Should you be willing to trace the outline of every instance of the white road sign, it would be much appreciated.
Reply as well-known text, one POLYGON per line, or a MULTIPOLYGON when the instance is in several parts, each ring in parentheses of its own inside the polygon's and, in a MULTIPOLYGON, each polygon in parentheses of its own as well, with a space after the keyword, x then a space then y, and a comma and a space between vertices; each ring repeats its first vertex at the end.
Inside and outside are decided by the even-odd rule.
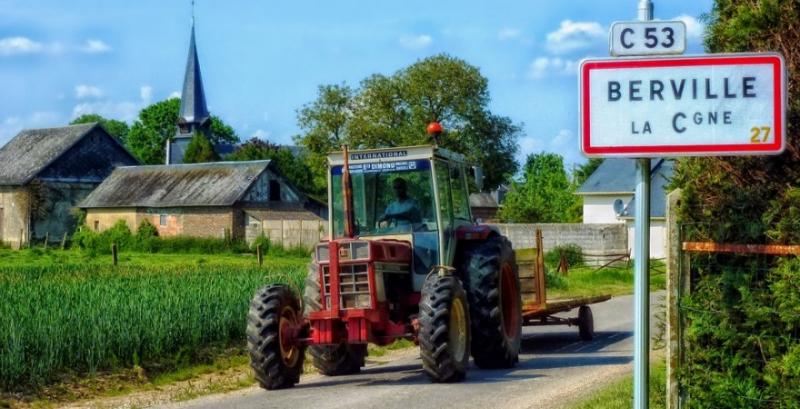
POLYGON ((676 54, 684 54, 686 47, 686 27, 682 21, 634 21, 630 22, 616 22, 612 24, 609 40, 610 52, 612 56, 630 56, 676 54))
POLYGON ((632 59, 592 59, 582 61, 580 68, 580 109, 581 149, 585 155, 600 157, 612 156, 645 157, 699 155, 731 155, 780 154, 785 148, 786 73, 783 58, 775 53, 755 54, 718 54, 703 56, 632 59))

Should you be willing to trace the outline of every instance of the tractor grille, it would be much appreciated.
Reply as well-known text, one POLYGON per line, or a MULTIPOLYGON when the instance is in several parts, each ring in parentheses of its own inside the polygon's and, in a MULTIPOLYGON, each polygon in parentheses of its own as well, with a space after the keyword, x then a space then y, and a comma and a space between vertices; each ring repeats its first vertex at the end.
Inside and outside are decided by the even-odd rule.
MULTIPOLYGON (((371 308, 368 268, 367 264, 345 264, 339 266, 339 280, 340 308, 346 309, 351 308, 371 308)), ((323 285, 326 305, 330 308, 330 273, 329 266, 325 265, 323 268, 323 285)))

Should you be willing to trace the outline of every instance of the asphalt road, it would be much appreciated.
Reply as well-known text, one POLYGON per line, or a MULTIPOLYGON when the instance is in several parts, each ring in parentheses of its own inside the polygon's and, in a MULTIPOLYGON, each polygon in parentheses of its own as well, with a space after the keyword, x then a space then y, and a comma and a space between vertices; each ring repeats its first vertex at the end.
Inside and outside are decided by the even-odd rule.
MULTIPOLYGON (((367 366, 360 374, 340 377, 308 376, 292 389, 275 391, 266 391, 255 387, 232 393, 210 396, 165 407, 170 408, 190 408, 194 409, 217 408, 251 409, 272 408, 374 408, 387 409, 434 408, 556 408, 631 370, 633 345, 632 296, 622 296, 592 306, 595 322, 596 338, 590 342, 579 341, 576 327, 557 326, 525 328, 520 361, 516 368, 505 370, 481 370, 471 365, 466 382, 455 384, 431 384, 421 369, 421 362, 415 349, 400 354, 389 363, 367 366)), ((651 305, 655 306, 663 293, 651 294, 651 305)), ((577 315, 576 310, 564 316, 577 315)))

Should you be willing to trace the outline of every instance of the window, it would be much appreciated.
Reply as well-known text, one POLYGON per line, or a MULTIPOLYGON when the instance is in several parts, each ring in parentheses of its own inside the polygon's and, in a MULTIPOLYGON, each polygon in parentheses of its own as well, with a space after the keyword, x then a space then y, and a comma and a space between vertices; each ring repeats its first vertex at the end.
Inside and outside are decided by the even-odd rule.
POLYGON ((99 220, 95 220, 93 226, 94 224, 93 228, 94 226, 94 231, 99 231, 99 220))
POLYGON ((167 224, 168 219, 166 214, 161 214, 159 217, 159 225, 163 227, 168 225, 167 224))
POLYGON ((269 201, 280 201, 281 199, 281 186, 279 182, 275 180, 270 180, 269 183, 269 201))
POLYGON ((463 170, 462 165, 450 163, 450 182, 453 204, 453 208, 454 218, 457 220, 471 222, 469 203, 469 196, 463 175, 463 170))

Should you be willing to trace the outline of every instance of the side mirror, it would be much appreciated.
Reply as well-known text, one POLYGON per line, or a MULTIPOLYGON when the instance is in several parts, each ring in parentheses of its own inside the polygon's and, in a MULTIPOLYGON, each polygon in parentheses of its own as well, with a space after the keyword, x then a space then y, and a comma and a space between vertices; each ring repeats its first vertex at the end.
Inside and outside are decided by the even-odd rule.
POLYGON ((470 172, 473 178, 478 191, 482 192, 484 184, 484 174, 482 168, 478 166, 473 166, 470 168, 470 172))

